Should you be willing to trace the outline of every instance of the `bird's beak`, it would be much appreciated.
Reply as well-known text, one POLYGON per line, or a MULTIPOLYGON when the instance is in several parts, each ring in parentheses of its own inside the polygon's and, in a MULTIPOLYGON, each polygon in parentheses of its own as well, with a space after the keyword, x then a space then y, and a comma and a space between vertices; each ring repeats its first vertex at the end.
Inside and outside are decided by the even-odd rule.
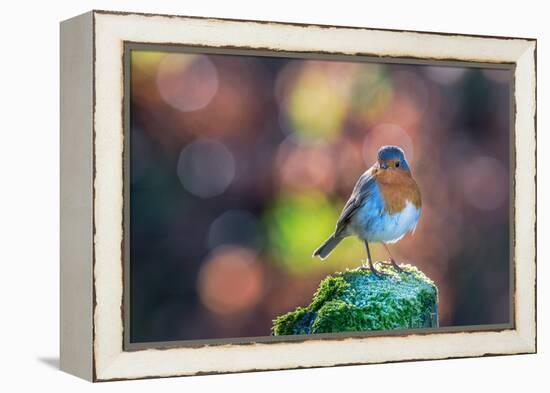
POLYGON ((386 162, 382 162, 380 165, 382 169, 387 169, 388 167, 388 163, 386 162))

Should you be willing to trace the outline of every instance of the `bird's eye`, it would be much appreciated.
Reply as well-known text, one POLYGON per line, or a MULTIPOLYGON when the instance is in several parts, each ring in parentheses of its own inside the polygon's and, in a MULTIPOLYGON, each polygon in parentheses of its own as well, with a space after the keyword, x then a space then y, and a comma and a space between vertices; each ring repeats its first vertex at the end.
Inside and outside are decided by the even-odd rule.
POLYGON ((396 162, 395 166, 396 168, 400 166, 400 163, 398 162, 396 162))

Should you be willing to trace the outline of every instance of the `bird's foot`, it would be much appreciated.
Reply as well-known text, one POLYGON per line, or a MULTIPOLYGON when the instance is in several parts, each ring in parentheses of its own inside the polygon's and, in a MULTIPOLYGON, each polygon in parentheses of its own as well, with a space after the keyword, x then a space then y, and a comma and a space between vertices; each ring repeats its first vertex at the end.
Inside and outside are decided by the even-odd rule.
POLYGON ((363 263, 359 268, 359 269, 364 270, 368 270, 372 272, 375 276, 380 277, 386 274, 375 268, 374 264, 370 263, 363 263))
POLYGON ((379 263, 387 266, 391 266, 399 273, 405 273, 410 274, 399 266, 393 258, 388 262, 389 261, 380 261, 379 263))

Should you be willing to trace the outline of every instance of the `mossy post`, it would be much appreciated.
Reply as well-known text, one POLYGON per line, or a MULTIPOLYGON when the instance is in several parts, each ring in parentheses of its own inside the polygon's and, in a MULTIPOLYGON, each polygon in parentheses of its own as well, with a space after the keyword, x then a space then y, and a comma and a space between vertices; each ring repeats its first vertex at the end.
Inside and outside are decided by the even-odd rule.
POLYGON ((403 272, 399 272, 387 265, 380 264, 376 267, 385 274, 379 276, 374 274, 369 270, 356 269, 338 273, 327 277, 321 282, 308 307, 299 307, 293 311, 278 317, 273 322, 272 335, 284 335, 363 331, 403 329, 430 328, 438 327, 438 290, 434 283, 418 269, 410 265, 402 265, 403 272))

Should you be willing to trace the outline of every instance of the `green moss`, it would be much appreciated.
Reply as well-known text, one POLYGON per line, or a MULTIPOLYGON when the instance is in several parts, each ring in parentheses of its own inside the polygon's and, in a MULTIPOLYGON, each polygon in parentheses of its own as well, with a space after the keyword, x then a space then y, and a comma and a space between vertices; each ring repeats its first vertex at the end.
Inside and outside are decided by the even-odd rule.
POLYGON ((437 288, 433 282, 415 267, 408 265, 402 266, 406 273, 399 273, 389 266, 380 264, 376 267, 383 271, 385 275, 378 277, 368 270, 355 269, 335 274, 324 279, 315 293, 311 303, 306 307, 300 307, 275 319, 273 325, 273 335, 279 335, 322 333, 420 328, 437 326, 437 305, 438 299, 437 288))
POLYGON ((294 334, 295 329, 295 325, 302 319, 307 312, 305 308, 299 307, 292 312, 279 317, 274 320, 273 331, 273 335, 287 335, 294 334))
POLYGON ((350 285, 342 276, 336 276, 332 277, 329 277, 323 280, 320 284, 318 288, 313 297, 312 302, 308 308, 311 311, 318 311, 320 307, 326 303, 331 301, 343 295, 350 285))

